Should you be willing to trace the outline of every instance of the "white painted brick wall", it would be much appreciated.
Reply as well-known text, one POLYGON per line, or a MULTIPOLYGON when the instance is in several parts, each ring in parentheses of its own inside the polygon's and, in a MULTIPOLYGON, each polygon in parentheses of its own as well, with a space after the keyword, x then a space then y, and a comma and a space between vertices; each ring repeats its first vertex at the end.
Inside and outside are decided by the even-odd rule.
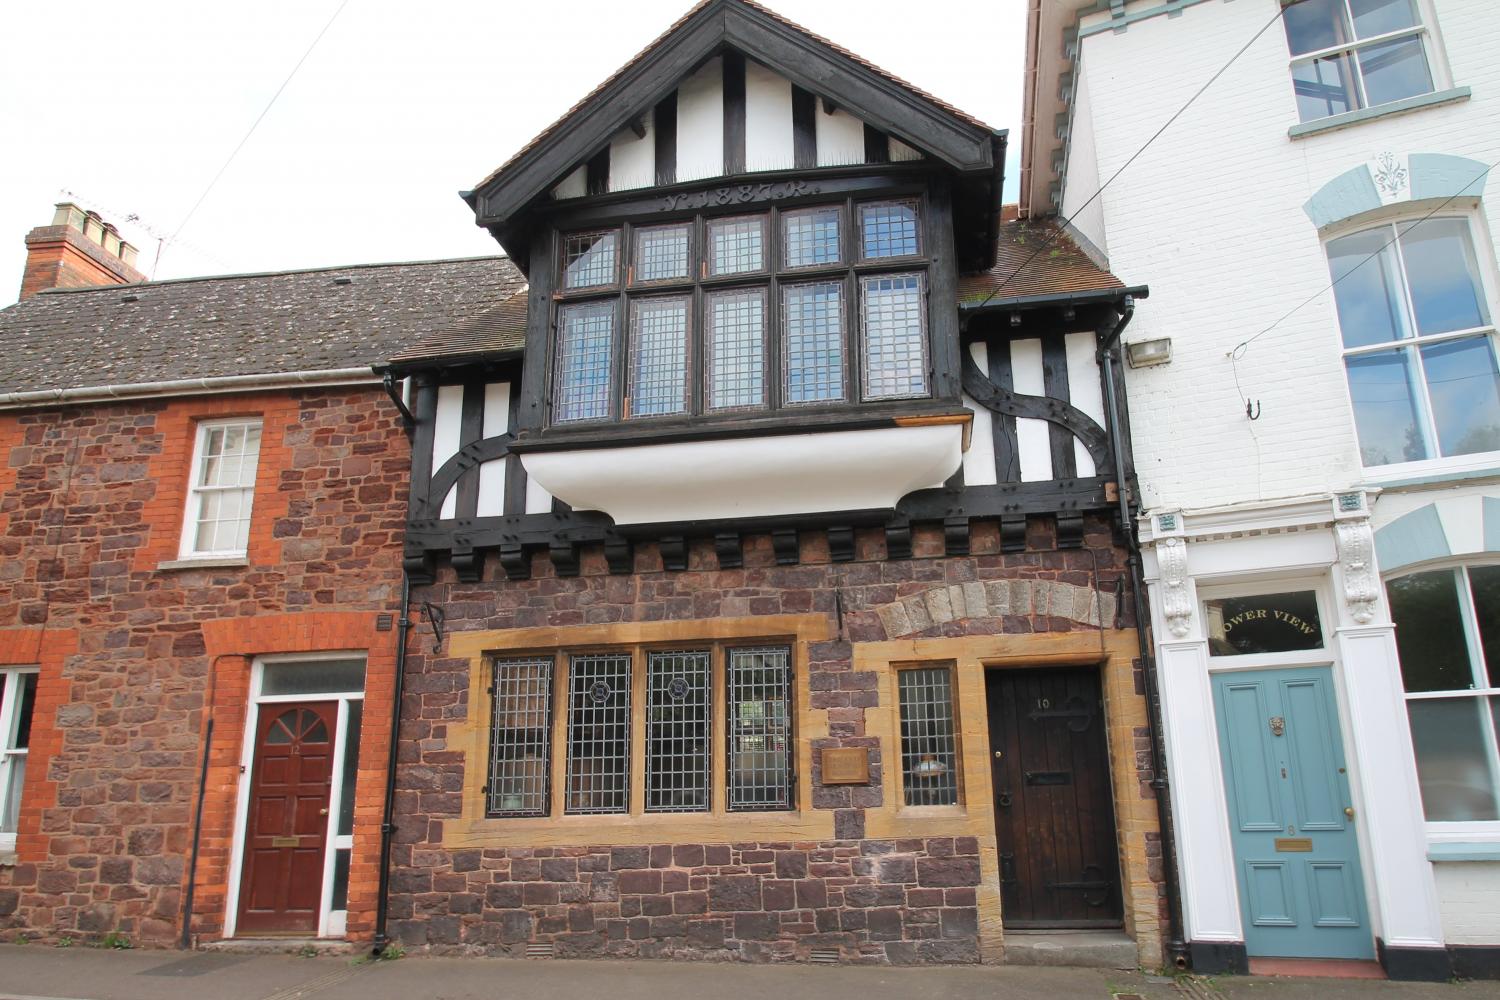
POLYGON ((1451 945, 1493 944, 1500 939, 1500 862, 1453 862, 1434 865, 1446 942, 1451 945))
MULTIPOLYGON (((1448 153, 1490 163, 1500 156, 1500 6, 1494 0, 1437 0, 1438 47, 1446 50, 1453 84, 1473 88, 1470 101, 1369 122, 1327 134, 1292 141, 1286 131, 1298 121, 1289 75, 1285 32, 1275 25, 1105 193, 1102 200, 1111 269, 1128 283, 1152 287, 1126 339, 1171 337, 1175 356, 1168 366, 1129 372, 1127 377, 1138 462, 1147 505, 1192 507, 1345 488, 1361 478, 1331 292, 1326 293, 1251 346, 1238 367, 1240 386, 1262 408, 1259 421, 1248 422, 1226 353, 1330 281, 1321 242, 1301 206, 1327 181, 1384 151, 1448 153)), ((1158 17, 1084 39, 1082 47, 1098 177, 1110 177, 1184 102, 1276 13, 1278 0, 1209 0, 1172 17, 1158 17)), ((1500 174, 1489 177, 1486 202, 1491 236, 1500 232, 1500 174)), ((1080 157, 1078 184, 1091 172, 1080 157)), ((1088 196, 1068 191, 1069 205, 1088 196)))

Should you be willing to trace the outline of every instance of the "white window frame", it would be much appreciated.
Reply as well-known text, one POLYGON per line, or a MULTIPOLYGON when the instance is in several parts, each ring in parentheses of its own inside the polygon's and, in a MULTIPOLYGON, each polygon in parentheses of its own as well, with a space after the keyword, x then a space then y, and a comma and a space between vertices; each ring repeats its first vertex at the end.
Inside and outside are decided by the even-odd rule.
MULTIPOLYGON (((40 674, 37 666, 0 666, 0 674, 6 678, 3 692, 0 696, 0 816, 10 809, 11 804, 8 800, 12 767, 18 758, 24 759, 29 757, 29 748, 14 748, 19 726, 20 678, 30 674, 40 674)), ((0 852, 13 852, 16 847, 16 832, 0 833, 0 852)))
MULTIPOLYGON (((1296 81, 1293 71, 1302 65, 1341 54, 1349 54, 1354 73, 1355 91, 1359 104, 1346 110, 1303 120, 1298 110, 1299 123, 1307 124, 1383 106, 1387 102, 1372 105, 1367 97, 1363 71, 1358 62, 1359 50, 1416 36, 1421 42, 1429 73, 1430 88, 1426 93, 1431 94, 1442 90, 1446 82, 1446 67, 1441 58, 1433 25, 1435 18, 1427 0, 1416 0, 1413 4, 1418 21, 1416 25, 1294 56, 1289 59, 1288 75, 1293 85, 1293 99, 1296 104, 1296 81)), ((1339 0, 1346 25, 1353 35, 1354 18, 1348 0, 1339 0)), ((1284 7, 1288 0, 1281 0, 1284 7)))
MULTIPOLYGON (((1383 578, 1382 587, 1407 576, 1432 572, 1460 573, 1459 610, 1464 629, 1464 638, 1476 687, 1422 692, 1406 692, 1402 678, 1403 702, 1475 698, 1487 704, 1490 699, 1500 698, 1500 687, 1491 685, 1478 630, 1477 615, 1468 574, 1469 569, 1498 565, 1494 560, 1466 559, 1406 567, 1383 578)), ((1476 841, 1500 843, 1500 820, 1427 821, 1423 815, 1429 843, 1476 841)), ((1496 727, 1493 711, 1481 711, 1482 730, 1488 738, 1486 747, 1492 778, 1500 786, 1500 733, 1496 727)))
POLYGON ((337 828, 344 793, 342 764, 348 737, 349 704, 353 701, 365 701, 365 691, 338 691, 283 695, 262 695, 265 666, 288 663, 314 665, 320 662, 360 659, 365 661, 368 681, 368 652, 363 650, 276 655, 257 658, 253 661, 245 729, 241 752, 240 773, 222 937, 228 939, 235 936, 246 838, 259 718, 262 706, 283 703, 334 701, 338 703, 324 860, 317 938, 344 938, 347 932, 347 910, 332 910, 333 880, 337 850, 350 850, 353 865, 353 834, 338 835, 337 828))
POLYGON ((1477 291, 1489 315, 1490 325, 1443 333, 1423 335, 1418 331, 1401 241, 1398 237, 1390 246, 1400 273, 1402 322, 1412 336, 1353 348, 1346 348, 1336 303, 1330 294, 1341 375, 1343 379, 1351 429, 1355 436, 1356 457, 1367 477, 1384 479, 1393 473, 1403 477, 1431 473, 1455 473, 1495 467, 1500 458, 1500 450, 1449 456, 1441 455, 1421 348, 1432 344, 1487 335, 1500 365, 1500 325, 1496 321, 1497 290, 1496 271, 1488 235, 1479 224, 1479 212, 1460 209, 1431 215, 1406 213, 1398 216, 1374 219, 1328 232, 1323 242, 1324 262, 1327 266, 1330 244, 1347 237, 1382 229, 1390 236, 1403 235, 1419 222, 1458 221, 1465 224, 1474 256, 1478 281, 1477 291), (1346 363, 1349 357, 1407 348, 1413 349, 1415 378, 1420 382, 1422 396, 1417 421, 1429 458, 1365 466, 1360 450, 1357 416, 1346 363))
POLYGON ((221 550, 197 550, 196 537, 201 517, 203 496, 208 492, 249 489, 250 514, 253 518, 254 483, 249 487, 203 487, 198 485, 204 458, 204 446, 211 430, 237 426, 261 430, 261 442, 256 451, 256 479, 258 480, 260 449, 264 442, 263 420, 257 416, 198 421, 195 431, 195 439, 187 485, 187 492, 179 551, 179 560, 211 560, 245 557, 248 551, 248 540, 246 548, 221 550))

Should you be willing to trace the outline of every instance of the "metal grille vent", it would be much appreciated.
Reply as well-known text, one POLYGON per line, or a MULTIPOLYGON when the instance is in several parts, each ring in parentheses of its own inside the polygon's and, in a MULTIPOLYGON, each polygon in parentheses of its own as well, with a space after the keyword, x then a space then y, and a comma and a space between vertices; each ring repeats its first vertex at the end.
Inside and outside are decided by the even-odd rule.
POLYGON ((552 958, 554 955, 554 946, 550 943, 530 943, 526 945, 525 954, 527 958, 552 958))
POLYGON ((840 957, 840 951, 836 948, 813 948, 810 953, 810 962, 813 964, 825 964, 829 965, 838 964, 840 957))

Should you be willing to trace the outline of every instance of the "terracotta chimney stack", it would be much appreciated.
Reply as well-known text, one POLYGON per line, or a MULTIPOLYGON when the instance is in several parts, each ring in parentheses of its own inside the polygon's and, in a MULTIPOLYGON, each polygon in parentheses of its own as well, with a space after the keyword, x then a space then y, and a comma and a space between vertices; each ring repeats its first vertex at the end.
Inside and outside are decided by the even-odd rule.
POLYGON ((58 203, 51 225, 34 228, 25 238, 28 253, 19 297, 23 300, 45 289, 86 287, 141 282, 148 279, 135 268, 137 249, 122 239, 114 226, 103 221, 97 213, 87 211, 72 202, 58 203))

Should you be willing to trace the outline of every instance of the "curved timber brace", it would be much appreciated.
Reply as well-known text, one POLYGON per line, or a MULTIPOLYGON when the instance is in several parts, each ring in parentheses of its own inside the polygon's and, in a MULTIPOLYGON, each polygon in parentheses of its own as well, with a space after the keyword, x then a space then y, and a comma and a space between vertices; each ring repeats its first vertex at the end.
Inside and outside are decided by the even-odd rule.
POLYGON ((1042 420, 1064 428, 1082 442, 1100 475, 1113 468, 1107 432, 1090 417, 1067 401, 1050 397, 1026 395, 998 386, 980 370, 968 352, 963 351, 962 388, 976 403, 997 414, 1042 420))
POLYGON ((418 504, 413 513, 416 518, 431 518, 437 516, 447 495, 465 474, 485 463, 507 457, 515 437, 510 432, 476 441, 463 447, 433 473, 426 499, 418 504))

